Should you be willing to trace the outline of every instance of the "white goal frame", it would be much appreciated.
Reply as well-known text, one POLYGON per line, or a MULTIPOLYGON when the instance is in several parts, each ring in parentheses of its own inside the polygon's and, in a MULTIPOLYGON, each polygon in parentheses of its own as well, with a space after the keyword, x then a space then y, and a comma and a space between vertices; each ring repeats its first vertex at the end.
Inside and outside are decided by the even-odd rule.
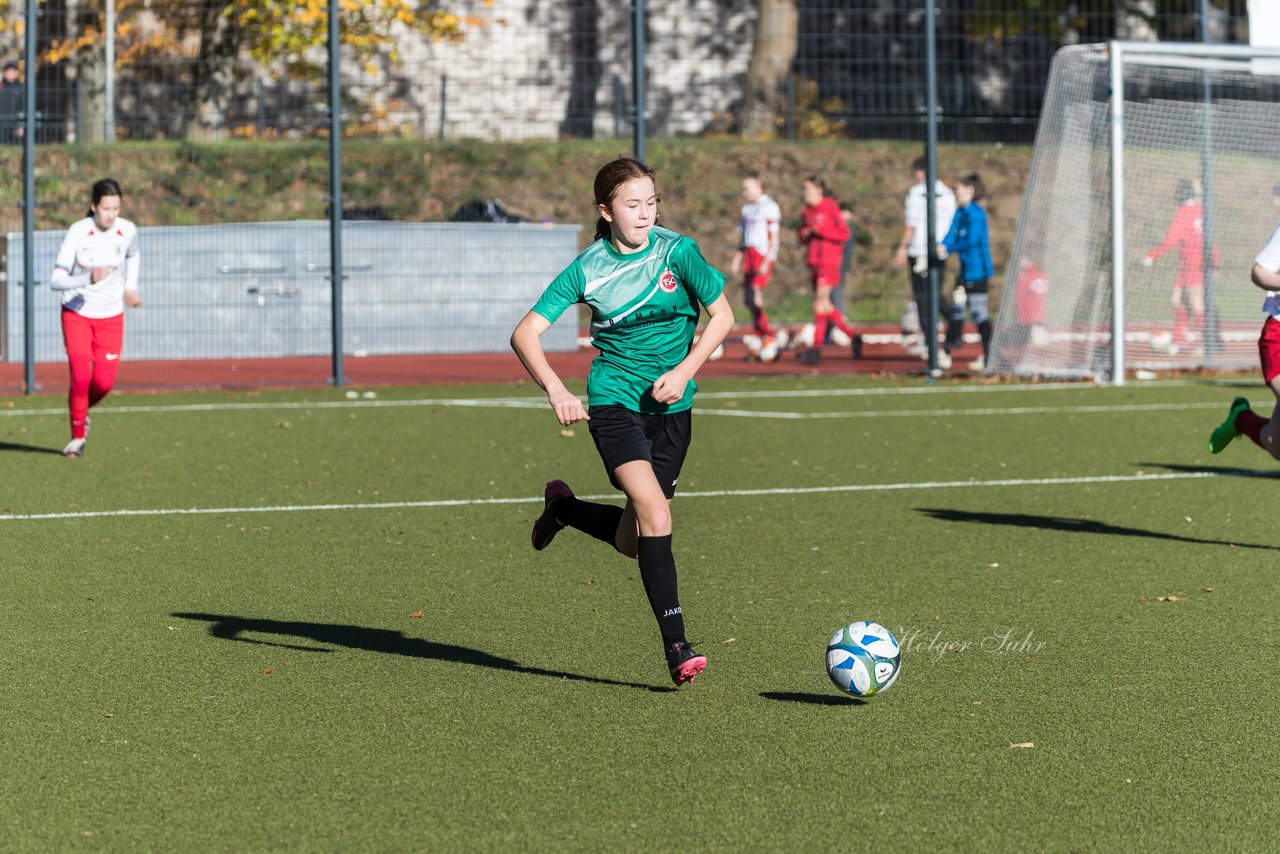
MULTIPOLYGON (((1111 383, 1117 386, 1125 385, 1125 334, 1114 334, 1115 330, 1125 330, 1125 219, 1124 212, 1125 190, 1125 63, 1142 64, 1160 64, 1158 57, 1179 57, 1184 66, 1206 70, 1247 70, 1253 68, 1256 61, 1263 61, 1269 73, 1280 71, 1280 49, 1238 45, 1188 43, 1116 41, 1106 43, 1109 59, 1110 85, 1110 117, 1111 215, 1112 247, 1110 272, 1112 288, 1111 383)), ((1204 188, 1206 222, 1212 218, 1211 187, 1207 181, 1204 188)), ((1206 136, 1202 157, 1209 158, 1211 138, 1206 136)), ((1206 241, 1206 253, 1212 252, 1211 241, 1206 241)), ((1211 288, 1210 277, 1206 276, 1206 288, 1211 288)))

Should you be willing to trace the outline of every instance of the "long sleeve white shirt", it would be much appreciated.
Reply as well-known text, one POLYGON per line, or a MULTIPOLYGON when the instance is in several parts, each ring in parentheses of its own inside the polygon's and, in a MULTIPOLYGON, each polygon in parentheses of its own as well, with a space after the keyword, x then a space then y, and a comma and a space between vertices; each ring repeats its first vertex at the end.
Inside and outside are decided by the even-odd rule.
POLYGON ((86 317, 98 319, 115 316, 125 311, 124 296, 126 290, 137 291, 141 256, 138 245, 136 224, 118 217, 110 229, 102 231, 92 217, 86 217, 69 228, 57 256, 50 280, 51 289, 63 291, 62 306, 86 317), (95 267, 110 268, 110 273, 98 283, 91 283, 91 270, 95 267))

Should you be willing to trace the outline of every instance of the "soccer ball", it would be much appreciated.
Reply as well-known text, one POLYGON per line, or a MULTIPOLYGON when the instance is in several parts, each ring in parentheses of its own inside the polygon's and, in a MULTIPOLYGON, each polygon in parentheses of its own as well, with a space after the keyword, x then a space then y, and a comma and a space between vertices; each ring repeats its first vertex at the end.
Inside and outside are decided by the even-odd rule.
POLYGON ((831 637, 826 652, 826 668, 831 681, 842 691, 859 698, 870 697, 889 688, 900 674, 901 654, 898 642, 888 630, 875 622, 859 621, 842 627, 831 637))

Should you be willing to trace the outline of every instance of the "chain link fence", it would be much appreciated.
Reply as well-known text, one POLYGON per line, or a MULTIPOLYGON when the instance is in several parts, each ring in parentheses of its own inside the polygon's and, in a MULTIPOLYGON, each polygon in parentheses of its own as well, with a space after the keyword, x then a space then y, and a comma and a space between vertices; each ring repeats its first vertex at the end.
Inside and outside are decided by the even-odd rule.
MULTIPOLYGON (((35 138, 36 229, 56 232, 84 214, 89 183, 107 174, 126 185, 125 215, 145 227, 319 222, 329 216, 326 3, 217 2, 213 0, 51 0, 38 6, 35 138)), ((584 227, 579 244, 591 233, 590 176, 599 162, 630 150, 634 114, 632 5, 604 0, 370 0, 343 10, 341 61, 344 213, 347 219, 434 223, 465 215, 465 206, 499 198, 518 218, 584 227)), ((761 171, 789 221, 799 213, 799 179, 810 171, 824 173, 858 213, 861 315, 869 319, 895 319, 907 294, 905 276, 891 269, 889 245, 901 230, 901 201, 925 130, 924 10, 918 3, 883 0, 648 0, 644 5, 645 124, 672 225, 696 235, 712 261, 726 268, 735 238, 741 173, 761 171)), ((1198 2, 1154 0, 943 3, 938 5, 937 50, 944 179, 982 167, 1007 172, 992 220, 997 256, 1010 244, 1024 160, 1007 153, 1032 140, 1052 56, 1062 45, 1111 39, 1198 39, 1198 2)), ((14 96, 28 70, 17 68, 0 91, 0 158, 8 175, 22 176, 20 100, 14 96)), ((1228 42, 1248 41, 1246 0, 1209 3, 1210 38, 1228 42)), ((21 62, 26 24, 23 3, 0 2, 0 61, 21 62)), ((22 228, 22 180, 0 181, 0 232, 14 234, 22 228)), ((774 296, 803 291, 803 264, 789 247, 774 296)), ((144 249, 148 258, 185 252, 183 232, 165 232, 144 249)), ((409 279, 401 316, 439 311, 438 298, 415 305, 409 279)), ((6 271, 6 312, 19 310, 11 258, 6 271)))

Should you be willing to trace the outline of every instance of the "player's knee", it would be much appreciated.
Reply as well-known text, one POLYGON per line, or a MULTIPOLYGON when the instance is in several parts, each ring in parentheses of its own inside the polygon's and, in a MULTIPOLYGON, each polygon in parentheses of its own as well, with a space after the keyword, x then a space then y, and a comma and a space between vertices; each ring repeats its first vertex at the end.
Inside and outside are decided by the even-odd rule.
POLYGON ((652 536, 660 536, 670 532, 671 528, 671 518, 669 506, 664 497, 660 500, 636 503, 636 513, 641 533, 652 536))

